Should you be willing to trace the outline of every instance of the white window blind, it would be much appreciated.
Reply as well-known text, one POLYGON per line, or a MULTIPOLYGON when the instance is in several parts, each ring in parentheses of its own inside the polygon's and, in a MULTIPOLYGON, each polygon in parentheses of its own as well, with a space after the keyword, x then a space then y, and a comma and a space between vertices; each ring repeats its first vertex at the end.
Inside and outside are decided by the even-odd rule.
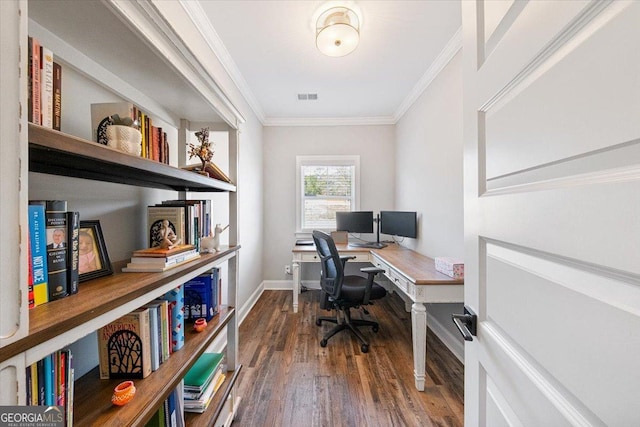
POLYGON ((297 182, 298 196, 298 231, 309 232, 315 229, 328 230, 334 230, 336 225, 335 220, 335 212, 340 211, 347 211, 358 210, 358 174, 359 158, 355 156, 299 156, 297 160, 298 166, 298 178, 297 182))

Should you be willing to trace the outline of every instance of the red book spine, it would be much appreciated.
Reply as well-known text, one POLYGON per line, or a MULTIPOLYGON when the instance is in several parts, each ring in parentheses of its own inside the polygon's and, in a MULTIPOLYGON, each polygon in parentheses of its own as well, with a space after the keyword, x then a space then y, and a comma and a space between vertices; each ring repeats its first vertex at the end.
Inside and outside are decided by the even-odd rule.
POLYGON ((61 129, 61 119, 62 97, 61 93, 62 75, 62 69, 60 64, 53 62, 53 129, 60 131, 61 129))

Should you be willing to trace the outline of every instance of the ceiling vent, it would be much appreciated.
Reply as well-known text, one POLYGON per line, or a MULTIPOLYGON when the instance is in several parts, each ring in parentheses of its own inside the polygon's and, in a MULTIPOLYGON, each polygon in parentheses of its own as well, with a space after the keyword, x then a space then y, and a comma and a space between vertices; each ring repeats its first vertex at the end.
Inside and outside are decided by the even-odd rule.
POLYGON ((296 96, 298 96, 298 100, 317 100, 318 98, 318 97, 317 93, 301 93, 296 96))

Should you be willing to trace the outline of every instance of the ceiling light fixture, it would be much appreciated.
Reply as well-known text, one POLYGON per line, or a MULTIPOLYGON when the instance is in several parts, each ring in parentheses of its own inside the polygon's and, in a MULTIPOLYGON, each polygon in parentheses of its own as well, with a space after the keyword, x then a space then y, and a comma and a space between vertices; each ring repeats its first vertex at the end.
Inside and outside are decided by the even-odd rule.
POLYGON ((352 10, 346 7, 333 7, 323 12, 319 17, 316 23, 316 45, 320 52, 328 56, 335 57, 345 56, 355 50, 359 42, 359 19, 356 13, 352 10))

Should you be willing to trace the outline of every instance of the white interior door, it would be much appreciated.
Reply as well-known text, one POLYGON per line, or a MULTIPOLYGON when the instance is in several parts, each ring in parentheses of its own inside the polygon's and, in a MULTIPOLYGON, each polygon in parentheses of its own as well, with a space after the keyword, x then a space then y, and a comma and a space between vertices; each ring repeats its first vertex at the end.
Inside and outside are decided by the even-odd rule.
POLYGON ((465 303, 478 314, 477 336, 465 347, 465 424, 469 426, 562 426, 567 425, 640 426, 640 188, 640 1, 574 1, 463 1, 464 58, 465 194, 465 303))

